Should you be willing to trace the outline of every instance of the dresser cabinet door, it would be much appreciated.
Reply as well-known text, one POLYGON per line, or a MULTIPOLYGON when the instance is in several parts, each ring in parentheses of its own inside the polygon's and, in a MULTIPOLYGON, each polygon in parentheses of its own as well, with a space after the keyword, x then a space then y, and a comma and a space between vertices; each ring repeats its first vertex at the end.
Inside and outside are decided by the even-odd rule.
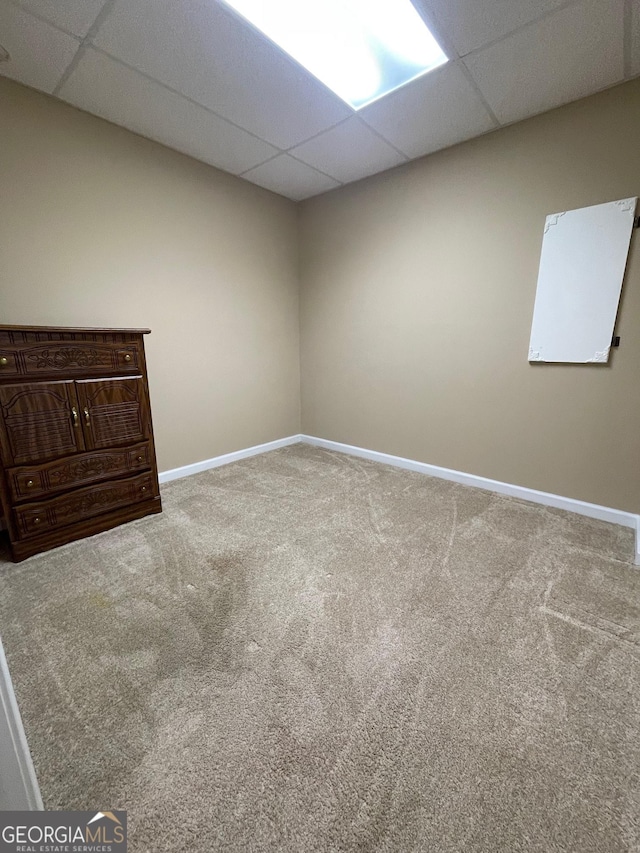
POLYGON ((50 459, 84 450, 83 432, 81 427, 79 405, 73 381, 11 385, 0 388, 0 437, 4 465, 11 466, 50 459))
POLYGON ((149 420, 147 403, 143 379, 139 377, 76 382, 86 447, 91 450, 142 441, 149 436, 149 420))

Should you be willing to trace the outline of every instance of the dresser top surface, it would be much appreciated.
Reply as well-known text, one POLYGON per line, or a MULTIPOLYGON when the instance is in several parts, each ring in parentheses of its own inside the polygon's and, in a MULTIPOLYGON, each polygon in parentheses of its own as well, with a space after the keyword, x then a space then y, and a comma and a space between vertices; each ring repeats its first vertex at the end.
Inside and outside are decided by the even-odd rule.
POLYGON ((39 333, 102 333, 106 334, 111 333, 143 334, 150 334, 151 330, 147 328, 121 328, 81 327, 65 327, 51 326, 29 325, 4 325, 0 324, 0 331, 32 332, 39 333))

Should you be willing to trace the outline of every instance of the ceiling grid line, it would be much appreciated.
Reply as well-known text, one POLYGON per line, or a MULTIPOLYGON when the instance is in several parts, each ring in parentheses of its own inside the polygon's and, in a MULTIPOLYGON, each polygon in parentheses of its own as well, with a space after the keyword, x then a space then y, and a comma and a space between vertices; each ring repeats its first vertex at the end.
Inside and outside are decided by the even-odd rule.
POLYGON ((61 89, 69 78, 83 57, 86 49, 85 43, 81 42, 80 43, 77 50, 69 63, 63 72, 52 92, 53 97, 58 97, 61 89))
POLYGON ((291 157, 303 165, 313 170, 319 174, 331 179, 331 180, 335 181, 341 185, 345 183, 338 178, 322 170, 316 166, 314 166, 303 160, 298 156, 297 156, 290 150, 286 152, 287 156, 291 157))
MULTIPOLYGON (((323 135, 330 130, 333 130, 352 120, 354 116, 347 116, 329 127, 324 128, 311 136, 308 137, 303 140, 304 143, 312 141, 323 135)), ((301 144, 303 144, 298 142, 285 149, 281 149, 283 153, 290 153, 301 144)))
POLYGON ((268 160, 251 167, 238 174, 238 177, 242 177, 255 169, 268 164, 282 156, 285 155, 292 158, 302 165, 325 177, 337 182, 342 185, 342 182, 333 176, 309 164, 297 157, 290 151, 281 151, 279 152, 268 160))
POLYGON ((429 4, 429 0, 412 0, 412 3, 427 26, 436 36, 438 41, 451 61, 457 61, 460 57, 455 44, 435 9, 429 4))
POLYGON ((78 50, 65 70, 53 91, 52 95, 57 96, 67 80, 71 75, 84 55, 87 46, 91 44, 101 25, 105 21, 114 5, 117 0, 105 0, 93 23, 81 41, 78 50))
MULTIPOLYGON (((445 35, 443 42, 444 47, 451 60, 458 66, 473 89, 489 115, 495 128, 500 127, 500 123, 497 117, 487 101, 456 48, 444 25, 435 9, 429 8, 427 24, 434 27, 437 32, 445 35)), ((420 3, 420 9, 424 8, 424 4, 420 3)), ((568 0, 568 2, 574 2, 574 0, 568 0)), ((503 38, 507 38, 506 34, 503 38)))
POLYGON ((495 129, 503 126, 488 102, 466 64, 463 58, 461 58, 458 63, 461 70, 466 79, 475 92, 490 117, 495 129))
POLYGON ((202 109, 211 115, 225 122, 251 136, 257 140, 268 144, 277 149, 277 153, 267 158, 266 162, 283 153, 284 149, 279 148, 251 131, 245 127, 236 123, 207 106, 176 89, 140 70, 92 43, 89 46, 92 50, 108 58, 112 61, 118 64, 164 89, 169 92, 202 109))
POLYGON ((270 163, 274 160, 281 156, 284 152, 279 150, 267 159, 255 165, 245 169, 243 171, 236 173, 236 176, 242 178, 246 173, 250 172, 255 168, 266 165, 270 163))
POLYGON ((67 28, 53 22, 43 15, 35 11, 24 4, 23 0, 5 0, 6 3, 22 11, 27 13, 32 17, 52 27, 62 33, 69 36, 75 40, 80 44, 82 37, 77 35, 67 28))
POLYGON ((491 48, 511 38, 528 29, 538 25, 557 14, 573 6, 579 5, 584 0, 565 0, 565 1, 541 14, 535 18, 525 22, 511 29, 505 34, 485 43, 478 47, 463 53, 460 58, 464 60, 475 55, 491 48))
POLYGON ((404 152, 387 139, 373 127, 367 123, 364 117, 360 115, 356 116, 360 122, 365 125, 367 129, 375 135, 382 141, 392 148, 397 154, 403 158, 406 163, 411 158, 404 152))

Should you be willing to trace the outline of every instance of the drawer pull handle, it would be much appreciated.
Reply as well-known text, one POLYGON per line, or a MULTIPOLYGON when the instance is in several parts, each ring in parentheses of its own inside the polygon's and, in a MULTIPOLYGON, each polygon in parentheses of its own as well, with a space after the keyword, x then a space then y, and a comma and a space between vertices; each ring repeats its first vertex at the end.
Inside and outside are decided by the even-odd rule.
POLYGON ((143 460, 143 456, 138 456, 137 459, 138 462, 142 462, 143 460))
POLYGON ((7 366, 9 362, 8 359, 9 358, 2 356, 4 357, 0 357, 0 366, 7 366))
POLYGON ((79 421, 77 409, 73 406, 71 410, 72 414, 74 427, 76 427, 79 425, 79 421))
POLYGON ((130 362, 131 360, 131 355, 127 353, 127 354, 124 355, 124 361, 126 362, 130 362))
POLYGON ((142 486, 141 488, 141 492, 146 492, 147 488, 146 486, 142 486))
POLYGON ((34 486, 34 481, 32 480, 28 480, 26 484, 27 487, 30 488, 34 486))
POLYGON ((83 411, 84 411, 85 419, 87 426, 90 426, 90 415, 89 411, 87 407, 85 407, 83 411))
POLYGON ((33 524, 36 525, 40 524, 41 519, 38 517, 37 517, 33 519, 33 524))

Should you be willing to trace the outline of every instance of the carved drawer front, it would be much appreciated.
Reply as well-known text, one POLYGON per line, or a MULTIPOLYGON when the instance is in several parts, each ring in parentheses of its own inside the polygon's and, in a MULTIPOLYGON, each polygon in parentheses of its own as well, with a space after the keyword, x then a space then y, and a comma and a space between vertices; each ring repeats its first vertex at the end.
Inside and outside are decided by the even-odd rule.
POLYGON ((59 497, 27 504, 14 508, 16 523, 21 537, 26 538, 38 535, 49 530, 60 528, 116 509, 153 498, 157 495, 152 474, 148 473, 131 478, 90 486, 59 497))
POLYGON ((55 375, 80 376, 138 373, 141 369, 139 351, 135 343, 110 344, 75 341, 66 341, 32 345, 24 345, 16 348, 13 354, 19 372, 30 377, 55 375))
POLYGON ((142 471, 150 467, 150 450, 147 442, 129 448, 80 454, 64 459, 38 466, 16 468, 8 470, 7 477, 12 497, 14 501, 22 501, 96 482, 142 471))

